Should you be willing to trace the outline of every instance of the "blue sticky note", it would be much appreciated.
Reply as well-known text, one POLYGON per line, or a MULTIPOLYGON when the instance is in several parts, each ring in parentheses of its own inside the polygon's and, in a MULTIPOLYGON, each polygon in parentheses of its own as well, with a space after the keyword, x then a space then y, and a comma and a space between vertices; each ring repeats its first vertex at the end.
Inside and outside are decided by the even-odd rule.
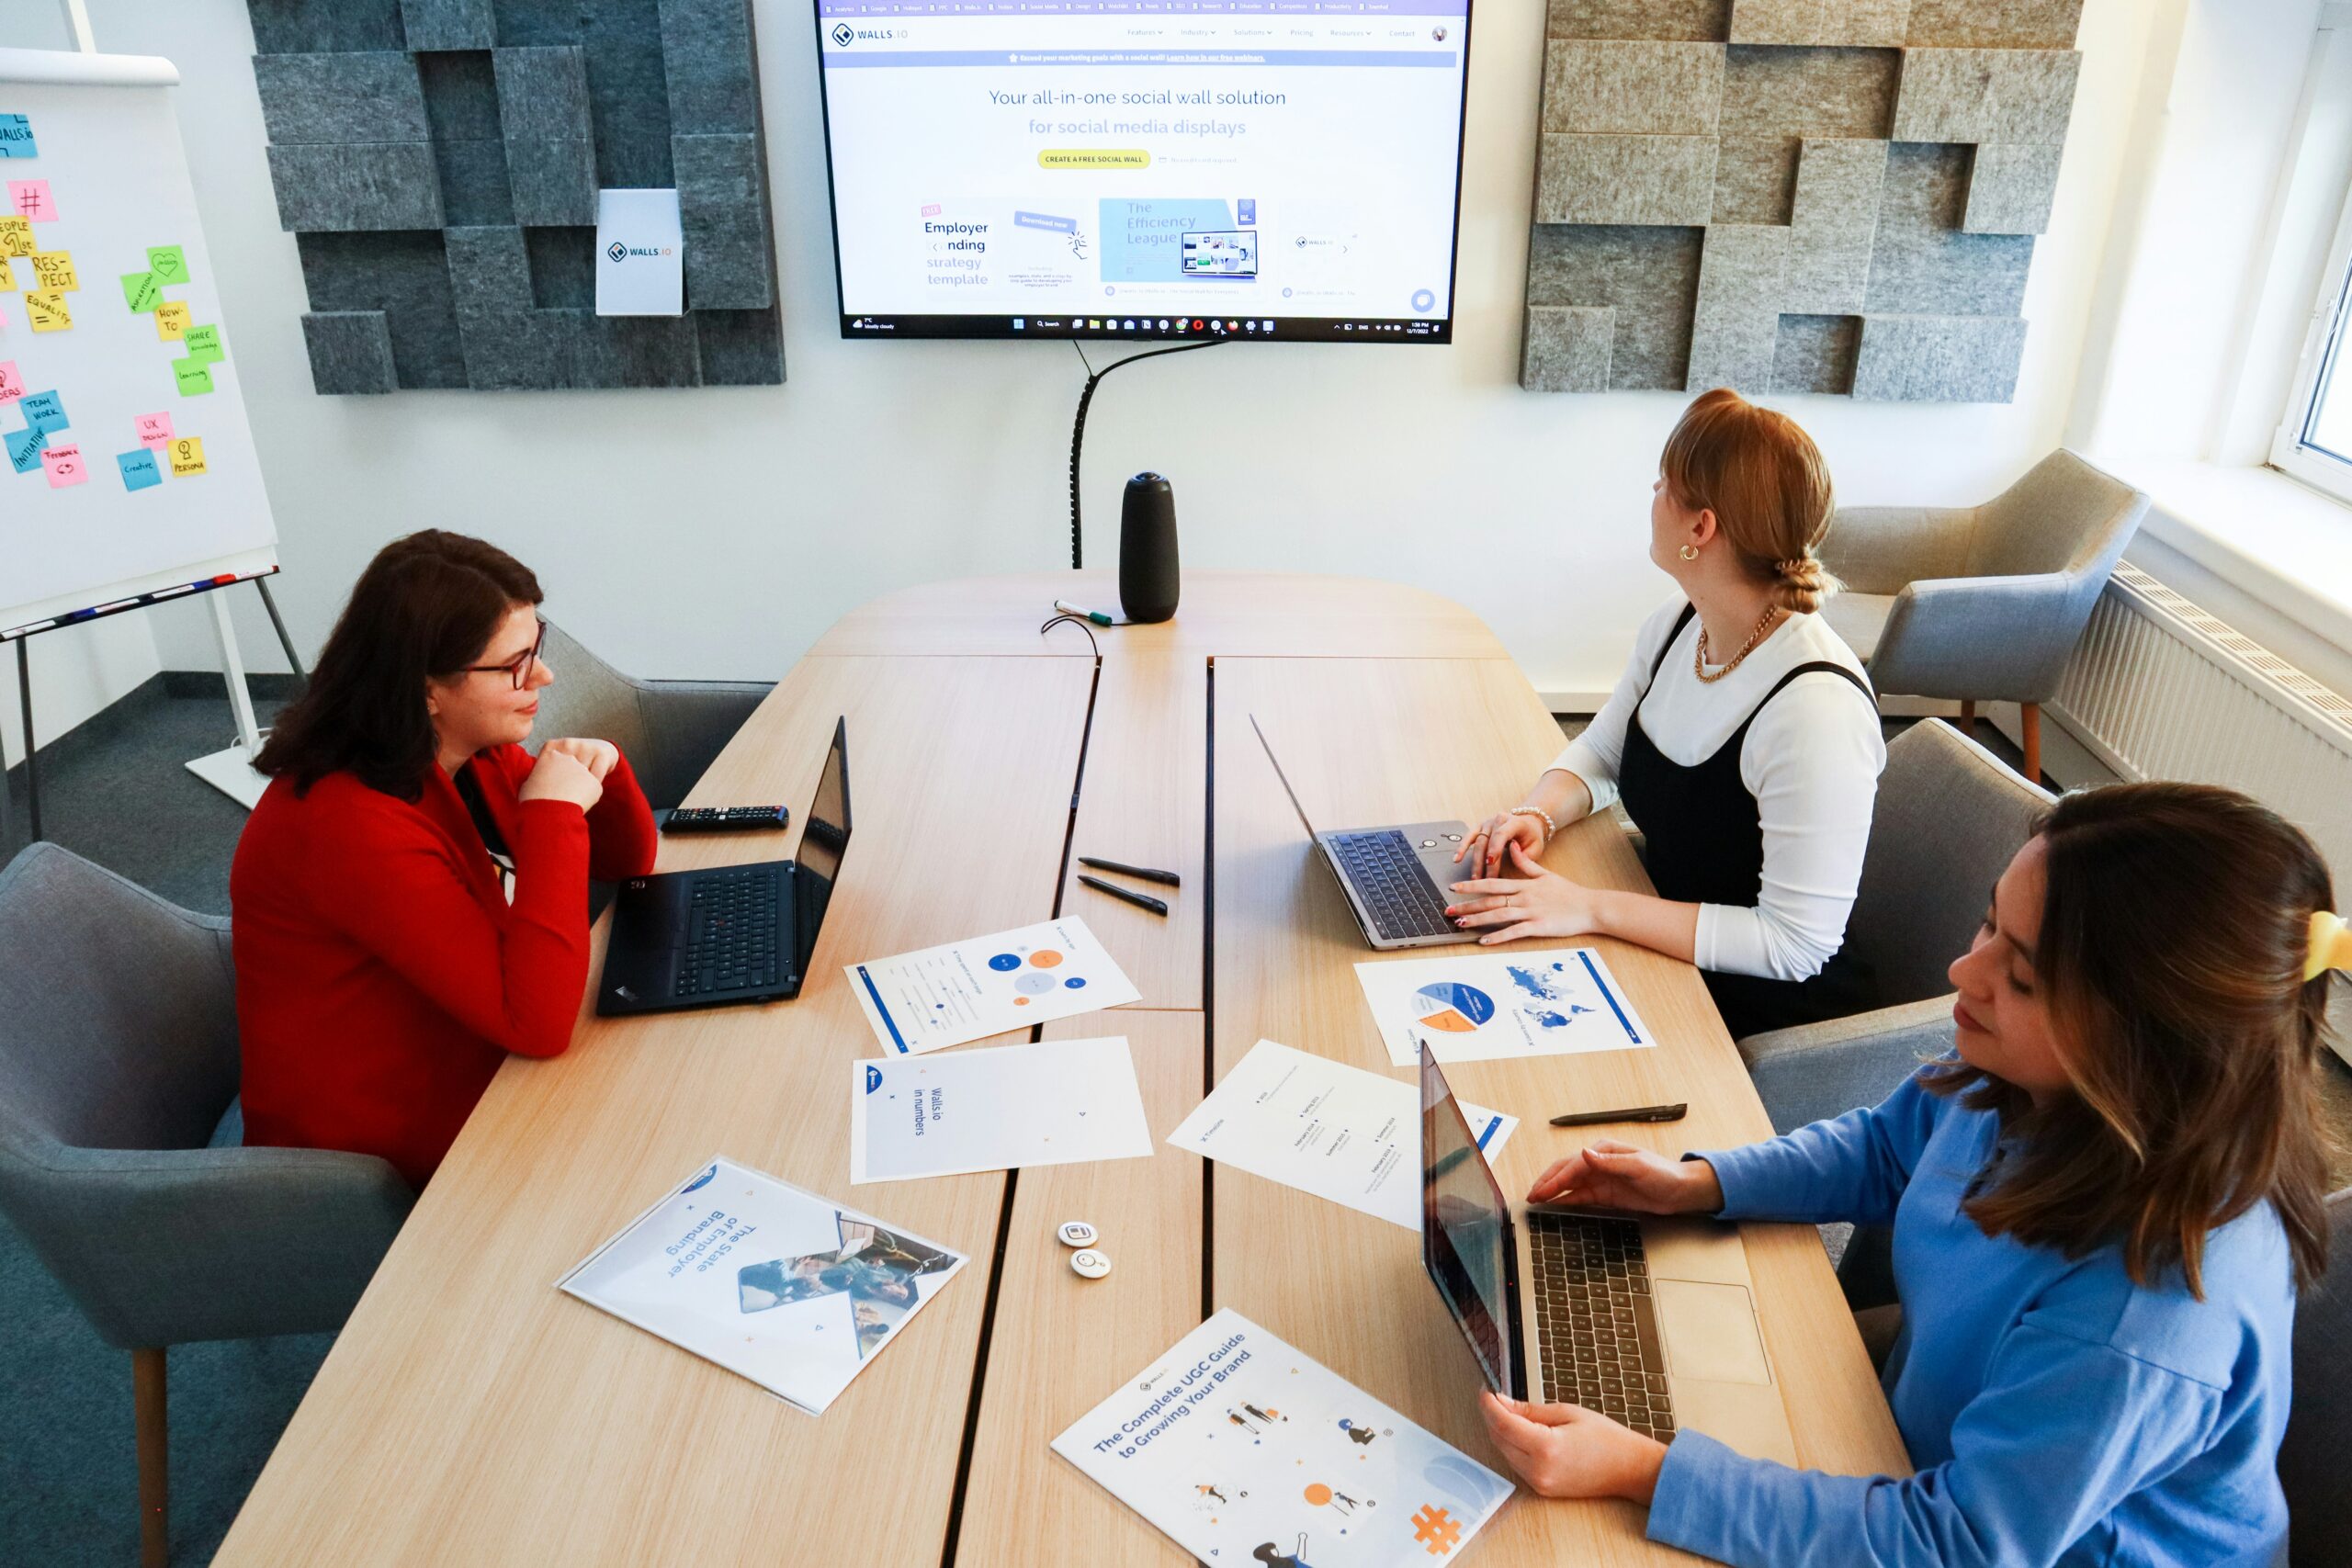
POLYGON ((47 446, 47 431, 30 427, 7 433, 6 439, 9 458, 16 473, 22 475, 40 468, 40 454, 47 446))
POLYGON ((0 114, 0 159, 32 159, 39 155, 28 118, 17 114, 0 114))
POLYGON ((69 429, 70 423, 63 409, 60 393, 55 390, 27 394, 20 401, 20 407, 28 426, 44 432, 69 429))
POLYGON ((143 448, 134 451, 119 454, 117 460, 126 490, 135 491, 160 484, 163 478, 154 452, 143 448))

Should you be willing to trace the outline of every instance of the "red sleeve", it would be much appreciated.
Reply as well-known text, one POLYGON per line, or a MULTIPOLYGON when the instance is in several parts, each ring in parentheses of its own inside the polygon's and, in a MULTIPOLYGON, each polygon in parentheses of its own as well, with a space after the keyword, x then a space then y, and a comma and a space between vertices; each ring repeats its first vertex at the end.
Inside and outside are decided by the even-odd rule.
POLYGON ((649 805, 626 757, 622 755, 605 779, 602 796, 585 818, 590 834, 590 875, 597 880, 610 882, 650 874, 655 863, 658 849, 658 831, 649 805))
MULTIPOLYGON (((589 874, 597 881, 613 882, 651 873, 658 851, 658 830, 649 805, 627 759, 616 750, 618 760, 605 778, 600 800, 586 815, 590 839, 589 874)), ((504 744, 481 755, 497 767, 516 795, 536 765, 536 756, 518 746, 504 744)))
POLYGON ((532 801, 518 806, 509 844, 516 867, 514 901, 504 931, 488 915, 427 823, 361 802, 353 816, 339 864, 316 866, 316 873, 334 879, 337 896, 322 902, 342 931, 475 1034, 516 1054, 541 1057, 560 1055, 567 1048, 588 978, 588 827, 577 807, 562 801, 532 801))

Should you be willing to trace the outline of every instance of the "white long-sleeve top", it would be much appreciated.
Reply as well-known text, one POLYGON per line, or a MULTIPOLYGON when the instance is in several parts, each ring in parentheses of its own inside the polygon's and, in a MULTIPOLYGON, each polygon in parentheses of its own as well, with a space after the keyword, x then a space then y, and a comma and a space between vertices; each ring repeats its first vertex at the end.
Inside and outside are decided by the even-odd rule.
MULTIPOLYGON (((1879 716, 1872 704, 1843 678, 1821 671, 1796 679, 1758 715, 1741 748, 1740 777, 1758 805, 1763 840, 1762 884, 1756 907, 1700 906, 1693 962, 1703 970, 1798 981, 1815 976, 1840 947, 1859 882, 1885 749, 1879 716)), ((1695 615, 1675 638, 1652 684, 1649 674, 1686 601, 1678 595, 1645 620, 1617 686, 1590 726, 1568 744, 1551 766, 1575 773, 1590 789, 1596 812, 1613 803, 1628 726, 1638 704, 1645 733, 1668 761, 1693 767, 1715 754, 1787 671, 1807 662, 1832 662, 1862 674, 1863 664, 1818 615, 1791 615, 1729 674, 1713 683, 1698 681, 1691 667, 1702 624, 1695 615)), ((1648 830, 1664 837, 1673 827, 1652 823, 1648 830)))

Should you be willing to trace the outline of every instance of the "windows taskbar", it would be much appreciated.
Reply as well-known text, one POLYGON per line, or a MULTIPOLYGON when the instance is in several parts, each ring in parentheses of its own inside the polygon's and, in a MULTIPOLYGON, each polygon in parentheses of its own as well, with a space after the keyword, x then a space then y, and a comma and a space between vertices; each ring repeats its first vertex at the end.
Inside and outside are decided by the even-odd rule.
POLYGON ((1451 320, 1428 318, 1327 318, 1161 317, 978 316, 925 314, 907 316, 842 315, 840 325, 842 338, 1036 339, 1170 342, 1229 339, 1247 341, 1450 344, 1451 320))

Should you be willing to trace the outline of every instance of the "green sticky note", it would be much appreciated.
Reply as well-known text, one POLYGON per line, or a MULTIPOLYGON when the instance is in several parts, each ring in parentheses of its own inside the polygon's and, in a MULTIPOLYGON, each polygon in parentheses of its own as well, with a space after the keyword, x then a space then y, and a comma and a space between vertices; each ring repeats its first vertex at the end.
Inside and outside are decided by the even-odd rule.
POLYGON ((191 359, 172 361, 179 395, 185 397, 210 392, 214 389, 209 371, 206 364, 191 359))
POLYGON ((120 280, 127 305, 135 313, 152 312, 162 300, 161 284, 153 273, 142 271, 120 275, 120 280))
POLYGON ((186 261, 180 245, 149 247, 147 254, 151 270, 162 284, 168 285, 186 283, 188 277, 186 261))
POLYGON ((226 356, 218 325, 191 325, 184 335, 185 355, 187 360, 202 364, 218 363, 226 356))

